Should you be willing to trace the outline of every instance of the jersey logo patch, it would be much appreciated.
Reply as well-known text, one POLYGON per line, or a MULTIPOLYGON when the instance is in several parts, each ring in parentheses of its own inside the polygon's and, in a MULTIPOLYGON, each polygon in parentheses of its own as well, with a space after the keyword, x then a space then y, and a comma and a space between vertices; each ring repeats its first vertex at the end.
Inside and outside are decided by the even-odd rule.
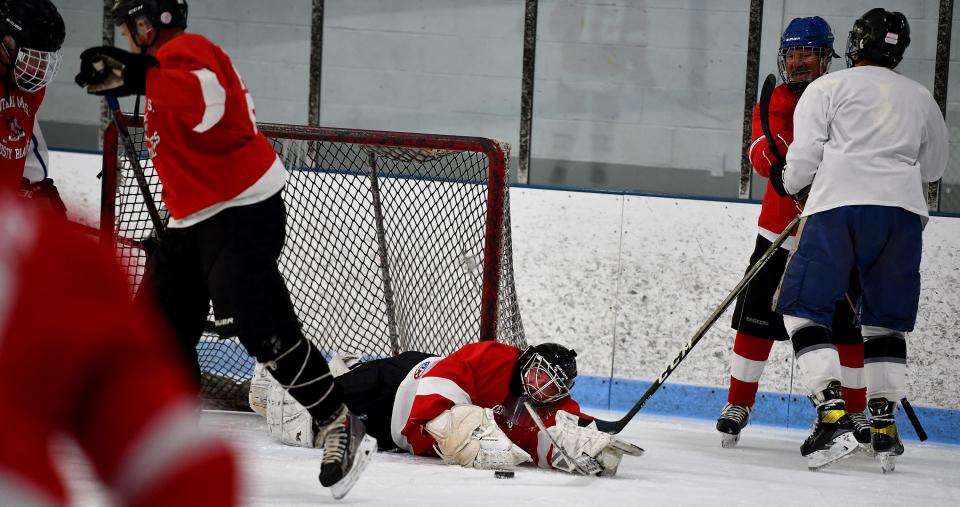
POLYGON ((414 373, 413 378, 415 379, 419 379, 425 374, 426 370, 431 366, 432 360, 428 360, 419 364, 414 373))

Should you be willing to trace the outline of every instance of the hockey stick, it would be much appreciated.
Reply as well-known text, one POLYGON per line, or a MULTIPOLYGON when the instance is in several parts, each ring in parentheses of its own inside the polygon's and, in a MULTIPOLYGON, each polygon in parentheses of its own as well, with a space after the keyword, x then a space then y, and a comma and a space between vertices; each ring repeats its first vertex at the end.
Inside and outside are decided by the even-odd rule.
POLYGON ((106 102, 111 114, 111 120, 116 127, 135 176, 137 183, 158 238, 162 237, 165 228, 156 206, 154 199, 140 162, 139 155, 124 120, 117 97, 105 96, 106 102))
POLYGON ((598 430, 613 434, 619 433, 634 416, 645 404, 679 365, 733 301, 743 291, 746 286, 769 261, 779 248, 800 222, 800 217, 798 216, 792 220, 764 253, 748 270, 740 281, 714 311, 710 315, 707 320, 697 331, 667 368, 623 417, 616 421, 607 421, 595 419, 598 430))
POLYGON ((764 135, 767 140, 767 144, 774 156, 779 160, 784 157, 780 153, 769 127, 769 107, 773 92, 776 86, 776 78, 773 74, 769 74, 766 78, 762 86, 759 102, 759 112, 761 127, 764 135))
POLYGON ((553 445, 569 463, 571 463, 580 474, 585 475, 595 475, 603 470, 600 464, 593 458, 584 454, 574 459, 559 444, 549 432, 541 419, 529 402, 524 401, 523 404, 536 425, 542 433, 546 434, 553 445))
POLYGON ((921 442, 926 441, 928 437, 911 405, 905 396, 901 399, 901 403, 907 416, 915 430, 918 438, 921 442))

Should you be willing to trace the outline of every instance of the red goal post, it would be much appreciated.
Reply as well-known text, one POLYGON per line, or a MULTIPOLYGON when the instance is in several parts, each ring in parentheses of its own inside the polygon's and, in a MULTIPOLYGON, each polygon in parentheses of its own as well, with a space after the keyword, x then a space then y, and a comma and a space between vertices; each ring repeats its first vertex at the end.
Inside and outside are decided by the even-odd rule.
MULTIPOLYGON (((327 355, 336 350, 355 352, 367 357, 382 357, 413 349, 443 355, 477 340, 496 340, 522 347, 526 345, 514 286, 510 226, 508 167, 509 144, 486 138, 325 128, 276 124, 259 124, 260 131, 270 139, 291 175, 283 194, 288 213, 287 241, 279 262, 307 336, 327 355)), ((102 240, 109 243, 130 276, 132 294, 141 283, 146 256, 141 243, 150 237, 153 226, 114 125, 105 132, 101 212, 102 240)), ((241 407, 254 363, 235 339, 206 334, 198 347, 205 397, 241 407)), ((161 185, 146 154, 141 129, 129 129, 155 201, 164 215, 161 185)))

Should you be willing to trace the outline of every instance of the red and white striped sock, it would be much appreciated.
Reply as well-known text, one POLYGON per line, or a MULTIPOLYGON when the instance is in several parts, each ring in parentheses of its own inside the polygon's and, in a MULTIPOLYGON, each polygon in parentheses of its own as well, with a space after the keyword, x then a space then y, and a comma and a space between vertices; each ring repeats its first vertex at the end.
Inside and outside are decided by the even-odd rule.
POLYGON ((866 408, 866 387, 863 373, 864 363, 864 343, 855 344, 837 344, 841 368, 842 396, 847 412, 863 412, 866 408))
POLYGON ((734 351, 731 367, 730 387, 727 401, 732 404, 753 407, 759 384, 759 380, 762 374, 772 348, 774 341, 769 339, 756 337, 743 332, 738 331, 735 338, 734 351))

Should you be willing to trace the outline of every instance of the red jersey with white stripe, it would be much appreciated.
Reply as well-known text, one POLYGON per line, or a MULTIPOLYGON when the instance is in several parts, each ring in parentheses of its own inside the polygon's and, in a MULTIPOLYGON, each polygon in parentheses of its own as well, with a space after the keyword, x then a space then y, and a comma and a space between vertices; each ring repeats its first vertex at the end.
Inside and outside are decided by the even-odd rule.
MULTIPOLYGON (((531 455, 535 463, 549 468, 551 450, 548 436, 540 435, 540 431, 509 389, 516 362, 522 352, 519 348, 496 342, 486 341, 467 345, 445 358, 431 358, 422 362, 410 372, 398 390, 394 405, 392 431, 397 446, 420 455, 436 455, 433 446, 436 442, 424 428, 428 422, 455 405, 468 404, 494 409, 498 414, 496 418, 498 424, 512 441, 531 455)), ((581 412, 577 402, 569 396, 547 407, 539 408, 538 412, 547 427, 555 425, 555 413, 560 410, 590 419, 581 412)))
MULTIPOLYGON (((771 98, 769 110, 769 124, 771 135, 775 138, 777 147, 782 157, 786 156, 788 146, 793 141, 793 113, 800 97, 792 92, 786 84, 781 84, 775 88, 771 98)), ((791 197, 781 197, 774 190, 769 180, 762 204, 761 211, 758 222, 762 234, 770 240, 779 235, 799 212, 795 200, 791 197)), ((753 112, 752 129, 752 142, 749 152, 749 157, 755 171, 762 176, 769 178, 771 168, 776 161, 761 127, 758 103, 753 112)))
POLYGON ((0 79, 0 186, 18 184, 24 173, 25 164, 29 151, 29 146, 36 119, 36 114, 43 99, 46 88, 33 93, 27 93, 14 86, 8 90, 5 80, 0 79))
POLYGON ((107 253, 87 239, 75 236, 64 221, 43 218, 34 207, 25 207, 0 187, 0 412, 0 501, 18 505, 64 505, 70 502, 54 461, 57 454, 51 447, 54 435, 66 434, 76 440, 121 505, 234 505, 237 500, 237 470, 231 450, 221 441, 198 432, 195 390, 173 342, 154 313, 131 302, 124 275, 107 253))
POLYGON ((148 69, 146 83, 145 138, 148 151, 163 184, 163 200, 174 219, 181 219, 202 210, 236 197, 255 184, 275 163, 277 156, 269 141, 257 130, 253 100, 227 55, 221 48, 200 35, 183 33, 161 46, 156 53, 160 66, 148 69))

